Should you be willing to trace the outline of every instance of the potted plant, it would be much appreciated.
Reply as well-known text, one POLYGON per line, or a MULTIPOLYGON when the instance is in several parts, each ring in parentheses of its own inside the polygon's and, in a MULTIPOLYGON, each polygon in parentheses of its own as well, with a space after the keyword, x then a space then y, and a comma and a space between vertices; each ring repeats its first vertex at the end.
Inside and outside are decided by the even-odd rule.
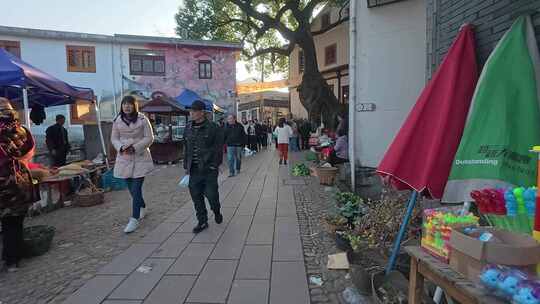
POLYGON ((345 231, 336 231, 335 235, 336 245, 337 248, 343 251, 348 252, 352 250, 349 239, 347 237, 347 232, 345 231))
POLYGON ((344 205, 349 202, 356 204, 360 202, 361 200, 357 195, 351 192, 338 192, 335 197, 337 205, 340 207, 344 205))
POLYGON ((333 234, 337 231, 342 231, 346 229, 347 229, 347 227, 348 219, 343 216, 339 214, 329 214, 324 218, 324 222, 327 227, 329 233, 333 234))
POLYGON ((362 258, 360 253, 361 249, 361 248, 365 248, 365 242, 361 236, 357 234, 353 231, 348 231, 345 235, 349 242, 351 250, 346 253, 351 264, 357 264, 361 259, 362 258))

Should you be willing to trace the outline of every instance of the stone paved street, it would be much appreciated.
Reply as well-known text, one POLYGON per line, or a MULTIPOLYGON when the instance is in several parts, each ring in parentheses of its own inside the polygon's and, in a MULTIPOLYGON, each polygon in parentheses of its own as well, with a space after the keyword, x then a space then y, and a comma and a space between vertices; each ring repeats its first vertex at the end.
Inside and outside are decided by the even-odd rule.
POLYGON ((11 274, 0 272, 0 302, 6 304, 62 303, 65 299, 92 277, 102 267, 125 250, 133 243, 141 239, 189 200, 187 192, 176 187, 181 169, 177 166, 161 166, 145 181, 145 198, 150 210, 149 214, 136 234, 125 235, 122 231, 130 215, 130 199, 127 191, 111 192, 106 194, 106 204, 88 208, 69 207, 61 209, 29 219, 25 222, 25 226, 44 224, 53 226, 57 229, 51 250, 42 256, 23 261, 19 272, 11 274))
POLYGON ((68 304, 104 303, 108 304, 131 303, 248 303, 295 304, 310 303, 301 237, 294 199, 293 186, 286 182, 289 177, 288 167, 279 167, 274 152, 266 152, 247 159, 242 173, 237 177, 224 180, 221 184, 220 191, 225 221, 220 225, 211 222, 209 229, 195 237, 190 231, 196 221, 191 204, 186 204, 175 212, 152 231, 139 231, 135 233, 139 238, 111 262, 98 270, 97 274, 64 302, 68 304))

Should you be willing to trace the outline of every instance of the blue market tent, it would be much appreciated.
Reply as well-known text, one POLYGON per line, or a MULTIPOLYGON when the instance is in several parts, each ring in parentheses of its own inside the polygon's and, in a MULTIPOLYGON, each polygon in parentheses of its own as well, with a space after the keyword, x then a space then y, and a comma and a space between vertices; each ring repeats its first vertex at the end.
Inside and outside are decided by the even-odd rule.
POLYGON ((188 89, 184 89, 184 91, 174 99, 183 106, 188 109, 190 108, 194 101, 199 100, 203 101, 205 104, 205 110, 209 112, 213 112, 214 107, 212 102, 206 99, 201 98, 197 93, 193 91, 188 89))
POLYGON ((90 101, 94 101, 94 92, 90 89, 72 86, 30 65, 13 55, 0 48, 0 96, 4 96, 16 102, 23 101, 25 94, 23 90, 27 91, 27 106, 30 107, 37 104, 46 107, 71 104, 80 99, 90 101))

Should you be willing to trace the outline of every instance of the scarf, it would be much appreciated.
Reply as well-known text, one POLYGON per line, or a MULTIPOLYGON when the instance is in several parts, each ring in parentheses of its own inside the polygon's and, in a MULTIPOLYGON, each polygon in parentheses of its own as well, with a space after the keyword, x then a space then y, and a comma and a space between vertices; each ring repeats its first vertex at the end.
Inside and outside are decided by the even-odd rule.
POLYGON ((121 118, 124 123, 128 126, 132 123, 134 123, 136 122, 138 117, 138 114, 139 113, 135 112, 130 115, 126 114, 123 111, 121 114, 121 118))

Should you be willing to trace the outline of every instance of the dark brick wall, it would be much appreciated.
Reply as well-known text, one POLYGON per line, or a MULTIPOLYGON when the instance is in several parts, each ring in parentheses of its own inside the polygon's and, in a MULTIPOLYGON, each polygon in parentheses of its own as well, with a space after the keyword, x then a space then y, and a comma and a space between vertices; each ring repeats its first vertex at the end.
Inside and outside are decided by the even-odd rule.
POLYGON ((540 0, 427 0, 427 37, 428 41, 427 50, 427 76, 431 75, 447 52, 463 23, 468 22, 474 25, 477 48, 478 62, 483 65, 493 49, 506 31, 509 29, 516 17, 524 13, 531 13, 537 39, 540 43, 540 0))

